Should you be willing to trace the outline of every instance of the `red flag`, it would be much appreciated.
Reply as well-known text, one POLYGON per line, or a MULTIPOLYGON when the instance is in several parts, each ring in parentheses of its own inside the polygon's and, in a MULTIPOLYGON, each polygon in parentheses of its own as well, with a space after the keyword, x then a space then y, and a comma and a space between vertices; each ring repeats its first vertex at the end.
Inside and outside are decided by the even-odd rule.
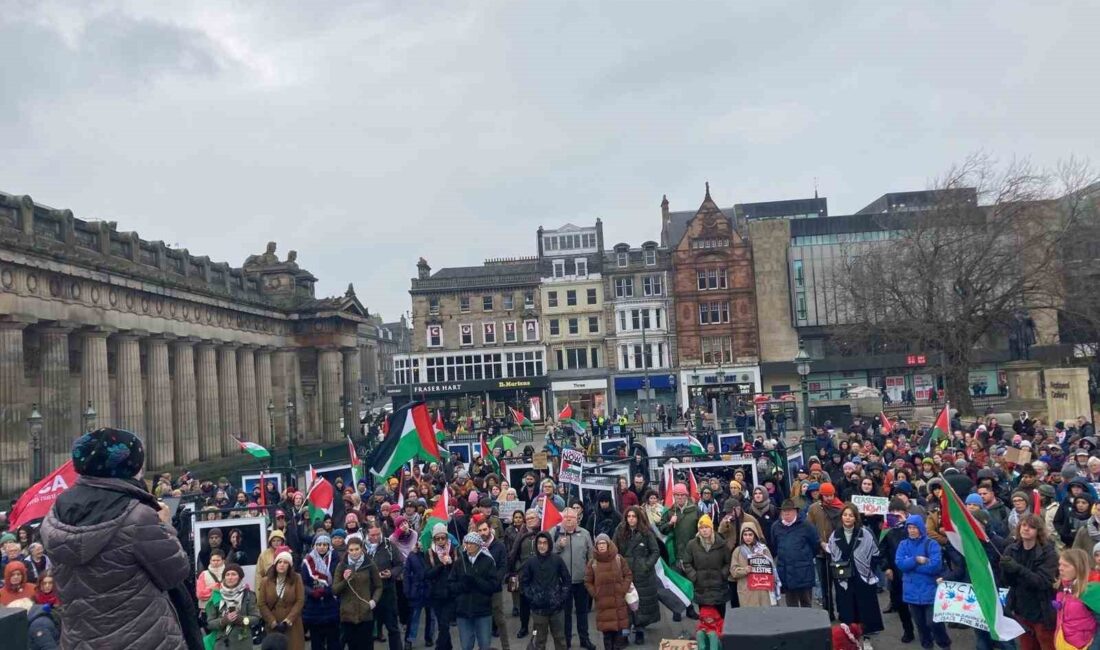
POLYGON ((694 474, 693 470, 689 469, 688 472, 688 481, 689 493, 692 501, 698 502, 700 498, 699 489, 694 474))
POLYGON ((445 432, 445 427, 441 409, 437 409, 435 422, 434 427, 437 432, 445 432))
POLYGON ((1041 514, 1041 499, 1039 491, 1035 489, 1031 491, 1032 497, 1032 513, 1037 515, 1041 514))
POLYGON ((57 469, 24 492, 13 507, 9 517, 9 528, 14 529, 29 522, 44 518, 49 512, 59 495, 75 483, 77 476, 71 459, 57 469))
POLYGON ((674 472, 671 467, 666 464, 664 468, 664 479, 663 483, 664 493, 664 503, 665 507, 672 507, 674 503, 673 490, 675 482, 675 477, 674 472))
POLYGON ((893 430, 893 425, 890 419, 884 412, 880 411, 881 431, 886 435, 890 435, 893 430))
POLYGON ((570 404, 566 402, 566 404, 561 410, 558 415, 558 422, 573 419, 573 411, 570 404))
POLYGON ((550 530, 555 526, 561 523, 563 519, 561 514, 554 505, 551 496, 546 496, 543 503, 543 507, 541 527, 541 532, 546 532, 550 530))
POLYGON ((389 431, 389 418, 387 417, 383 419, 381 430, 383 436, 388 435, 389 431))

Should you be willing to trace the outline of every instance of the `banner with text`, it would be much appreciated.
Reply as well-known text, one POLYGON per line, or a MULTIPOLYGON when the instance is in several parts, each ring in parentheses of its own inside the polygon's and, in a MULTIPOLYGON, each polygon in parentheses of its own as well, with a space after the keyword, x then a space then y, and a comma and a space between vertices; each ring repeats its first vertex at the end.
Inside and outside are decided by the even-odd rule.
POLYGON ((860 513, 867 516, 886 516, 889 506, 889 498, 860 495, 853 495, 850 500, 853 505, 855 505, 860 513))
MULTIPOLYGON (((987 631, 989 627, 982 613, 976 597, 970 584, 961 582, 944 581, 938 585, 935 596, 933 615, 933 622, 956 623, 987 631)), ((999 593, 1002 606, 1005 605, 1008 589, 1000 589, 999 593)))

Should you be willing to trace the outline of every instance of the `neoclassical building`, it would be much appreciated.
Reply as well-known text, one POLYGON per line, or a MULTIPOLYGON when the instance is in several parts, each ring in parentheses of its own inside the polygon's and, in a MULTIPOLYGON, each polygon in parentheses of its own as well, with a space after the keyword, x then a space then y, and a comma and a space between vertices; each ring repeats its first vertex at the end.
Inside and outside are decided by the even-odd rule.
POLYGON ((273 242, 238 268, 118 230, 115 222, 76 219, 70 210, 51 209, 24 196, 0 195, 0 494, 16 494, 31 484, 35 426, 27 420, 35 409, 42 415, 38 474, 45 474, 68 459, 72 440, 89 428, 111 425, 140 433, 146 442, 147 469, 173 467, 238 453, 232 435, 273 448, 284 447, 292 430, 300 443, 340 440, 357 420, 362 391, 359 329, 369 318, 350 284, 344 296, 317 299, 314 276, 298 266, 294 250, 280 261, 273 242))

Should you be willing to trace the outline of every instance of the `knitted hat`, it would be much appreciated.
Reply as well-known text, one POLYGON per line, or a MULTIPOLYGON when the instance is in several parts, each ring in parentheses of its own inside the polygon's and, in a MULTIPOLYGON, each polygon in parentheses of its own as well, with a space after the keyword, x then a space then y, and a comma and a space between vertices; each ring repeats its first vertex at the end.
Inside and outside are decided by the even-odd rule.
POLYGON ((1100 542, 1098 542, 1093 548, 1093 553, 1094 555, 1098 553, 1100 553, 1100 542))
POLYGON ((447 535, 447 528, 446 524, 440 523, 436 523, 432 528, 432 536, 447 535))
POLYGON ((144 465, 144 450, 141 438, 128 431, 111 428, 102 428, 82 435, 74 441, 71 454, 75 471, 82 475, 106 478, 131 478, 137 475, 144 465))
POLYGON ((598 545, 602 541, 607 542, 609 545, 611 542, 611 538, 605 533, 600 533, 596 538, 594 543, 598 545))
POLYGON ((481 545, 483 542, 482 538, 475 532, 469 532, 463 539, 463 543, 471 543, 481 545))
POLYGON ((271 531, 268 535, 268 540, 275 538, 277 538, 285 540, 285 534, 282 530, 276 529, 271 531))
POLYGON ((402 524, 406 523, 407 519, 401 515, 395 515, 393 518, 393 525, 395 530, 400 528, 402 524))
POLYGON ((357 513, 353 512, 348 512, 345 518, 345 525, 354 521, 357 525, 359 522, 359 518, 357 513))
POLYGON ((965 503, 967 505, 973 505, 981 507, 983 506, 983 502, 981 496, 975 493, 972 493, 966 496, 965 503))
POLYGON ((331 539, 329 535, 321 533, 316 536, 313 541, 313 545, 315 546, 319 544, 331 544, 331 539))
POLYGON ((741 490, 743 489, 743 487, 739 481, 735 480, 731 480, 729 484, 731 491, 734 489, 741 490))
POLYGON ((244 580, 245 574, 243 569, 239 564, 231 563, 226 565, 224 569, 224 573, 235 572, 239 577, 239 579, 244 580))
POLYGON ((808 493, 814 491, 821 491, 821 484, 817 482, 810 482, 806 487, 805 492, 808 493))
POLYGON ((1051 499, 1054 499, 1056 495, 1054 488, 1050 484, 1042 483, 1038 486, 1038 490, 1041 496, 1051 499))
POLYGON ((293 568, 293 557, 290 551, 284 547, 284 550, 279 551, 276 555, 274 563, 276 564, 281 561, 287 561, 293 568))
POLYGON ((688 493, 687 487, 682 483, 678 483, 673 486, 672 491, 674 495, 687 495, 688 493))
POLYGON ((1018 498, 1024 501, 1025 503, 1029 501, 1028 495, 1023 491, 1014 491, 1011 495, 1010 500, 1014 500, 1018 498))
POLYGON ((12 542, 18 542, 16 537, 13 533, 7 532, 0 535, 0 546, 7 543, 12 542))
POLYGON ((347 535, 346 530, 339 528, 334 529, 330 537, 334 539, 338 537, 346 539, 347 535))
POLYGON ((831 497, 836 495, 836 490, 834 485, 830 483, 825 483, 820 485, 820 492, 822 496, 827 496, 831 497))
POLYGON ((894 483, 892 487, 894 492, 911 496, 913 491, 913 485, 907 481, 903 480, 894 483))
POLYGON ((705 527, 713 529, 713 522, 711 518, 707 513, 698 518, 697 529, 705 527))

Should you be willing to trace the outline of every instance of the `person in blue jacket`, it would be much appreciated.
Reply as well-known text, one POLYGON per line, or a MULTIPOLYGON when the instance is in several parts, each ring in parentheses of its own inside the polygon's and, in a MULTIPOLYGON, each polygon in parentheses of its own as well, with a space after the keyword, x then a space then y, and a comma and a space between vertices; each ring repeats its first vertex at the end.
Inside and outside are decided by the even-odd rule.
POLYGON ((769 537, 772 554, 775 560, 782 590, 788 607, 813 607, 812 592, 815 581, 815 557, 821 550, 817 532, 805 519, 805 515, 799 512, 798 506, 792 499, 786 499, 782 504, 780 510, 780 519, 772 524, 771 533, 769 537))
POLYGON ((907 538, 901 541, 896 552, 895 563, 902 574, 903 602, 908 606, 917 630, 922 648, 933 648, 933 640, 940 648, 948 648, 951 644, 945 624, 933 622, 933 608, 938 579, 943 572, 943 554, 939 543, 928 537, 923 516, 911 515, 906 519, 907 538))

